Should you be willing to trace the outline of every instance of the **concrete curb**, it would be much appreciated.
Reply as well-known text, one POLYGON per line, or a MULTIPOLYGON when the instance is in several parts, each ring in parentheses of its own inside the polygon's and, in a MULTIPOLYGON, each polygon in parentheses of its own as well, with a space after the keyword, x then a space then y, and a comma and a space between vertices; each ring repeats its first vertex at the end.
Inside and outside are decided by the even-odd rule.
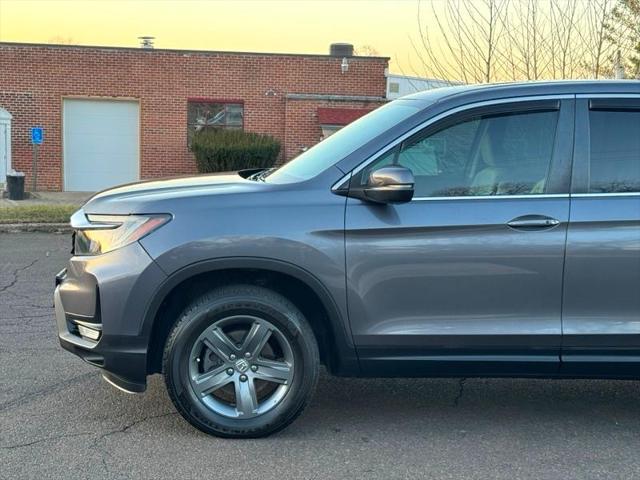
POLYGON ((9 233, 32 232, 57 233, 71 233, 72 229, 68 223, 15 223, 13 224, 0 224, 0 233, 9 233))

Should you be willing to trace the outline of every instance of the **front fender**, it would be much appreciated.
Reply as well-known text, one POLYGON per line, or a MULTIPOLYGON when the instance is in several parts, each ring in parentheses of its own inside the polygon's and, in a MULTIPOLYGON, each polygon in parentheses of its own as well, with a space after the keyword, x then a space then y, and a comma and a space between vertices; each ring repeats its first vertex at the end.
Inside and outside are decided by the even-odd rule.
POLYGON ((150 340, 155 321, 162 303, 173 290, 185 281, 200 274, 228 270, 261 270, 267 272, 274 272, 287 275, 304 283, 317 295, 328 314, 329 326, 333 332, 335 361, 332 373, 345 376, 355 375, 359 374, 359 365, 357 355, 353 343, 347 318, 341 311, 329 289, 312 273, 301 267, 281 260, 259 257, 227 257, 207 260, 194 263, 180 269, 167 277, 157 290, 148 304, 142 326, 141 336, 150 340))

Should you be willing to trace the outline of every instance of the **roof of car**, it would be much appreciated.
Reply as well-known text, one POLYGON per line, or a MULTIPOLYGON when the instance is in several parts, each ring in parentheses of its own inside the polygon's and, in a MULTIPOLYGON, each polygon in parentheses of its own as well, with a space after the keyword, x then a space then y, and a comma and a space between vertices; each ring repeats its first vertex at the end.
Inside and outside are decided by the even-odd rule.
POLYGON ((409 100, 419 100, 432 103, 449 97, 486 92, 490 96, 514 96, 556 94, 618 93, 640 93, 640 81, 636 80, 562 80, 560 81, 534 81, 499 83, 464 85, 439 88, 416 93, 401 98, 409 100))

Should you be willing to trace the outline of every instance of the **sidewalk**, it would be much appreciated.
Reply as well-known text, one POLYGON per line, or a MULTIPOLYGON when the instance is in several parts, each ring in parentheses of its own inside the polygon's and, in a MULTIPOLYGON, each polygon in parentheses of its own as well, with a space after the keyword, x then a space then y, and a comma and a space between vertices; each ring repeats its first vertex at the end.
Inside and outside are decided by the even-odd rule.
POLYGON ((6 198, 0 198, 0 208, 4 208, 22 206, 49 205, 72 205, 81 206, 87 199, 93 195, 93 192, 36 192, 27 199, 18 201, 10 200, 6 198))

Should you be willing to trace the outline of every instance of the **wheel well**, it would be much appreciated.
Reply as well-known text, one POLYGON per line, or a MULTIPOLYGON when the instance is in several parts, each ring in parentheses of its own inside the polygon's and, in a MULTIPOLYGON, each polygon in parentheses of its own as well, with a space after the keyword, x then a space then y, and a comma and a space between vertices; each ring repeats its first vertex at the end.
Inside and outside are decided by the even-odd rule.
POLYGON ((218 286, 240 283, 261 286, 276 291, 296 305, 310 323, 318 343, 321 362, 331 370, 333 365, 337 362, 334 339, 334 333, 327 309, 315 291, 304 282, 293 276, 276 271, 257 269, 222 269, 198 274, 183 281, 174 287, 165 297, 155 315, 151 332, 147 360, 147 370, 149 374, 161 372, 163 351, 169 332, 186 306, 198 297, 218 286))

